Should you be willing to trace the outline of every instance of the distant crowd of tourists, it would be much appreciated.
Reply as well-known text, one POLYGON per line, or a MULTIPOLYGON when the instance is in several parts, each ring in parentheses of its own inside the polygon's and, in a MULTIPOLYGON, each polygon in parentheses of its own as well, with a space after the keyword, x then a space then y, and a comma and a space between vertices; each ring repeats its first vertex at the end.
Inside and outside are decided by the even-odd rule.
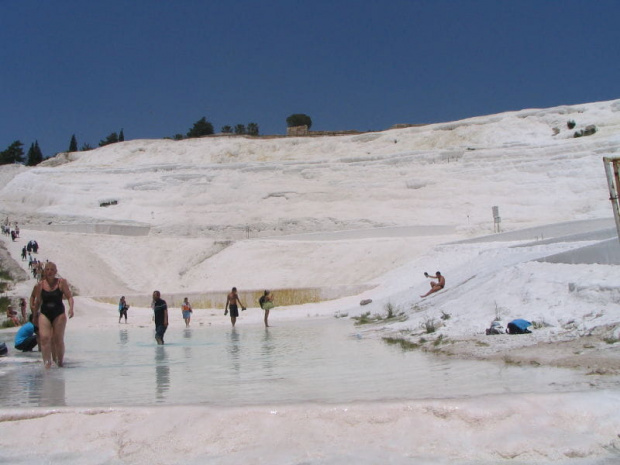
POLYGON ((40 281, 43 277, 43 275, 44 263, 35 258, 34 258, 30 256, 29 259, 28 265, 32 275, 37 281, 40 281))
POLYGON ((19 236, 20 231, 19 226, 17 222, 11 223, 8 216, 2 224, 1 227, 2 234, 11 237, 12 241, 15 241, 19 236))

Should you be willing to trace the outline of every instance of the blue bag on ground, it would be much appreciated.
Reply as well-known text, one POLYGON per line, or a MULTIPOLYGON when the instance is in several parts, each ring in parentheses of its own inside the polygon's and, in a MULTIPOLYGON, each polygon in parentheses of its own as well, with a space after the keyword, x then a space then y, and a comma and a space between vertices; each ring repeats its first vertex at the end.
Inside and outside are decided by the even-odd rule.
POLYGON ((531 333, 531 331, 527 328, 533 324, 527 320, 521 319, 516 319, 507 324, 507 332, 510 334, 518 334, 531 333))

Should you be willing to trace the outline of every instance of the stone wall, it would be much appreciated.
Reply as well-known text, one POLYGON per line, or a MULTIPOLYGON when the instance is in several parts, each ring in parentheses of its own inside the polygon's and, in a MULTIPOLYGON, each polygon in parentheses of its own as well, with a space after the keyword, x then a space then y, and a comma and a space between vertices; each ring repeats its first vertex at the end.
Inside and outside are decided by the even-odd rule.
POLYGON ((303 126, 287 127, 287 136, 292 137, 322 136, 332 136, 349 135, 353 135, 363 133, 356 130, 332 131, 310 131, 306 125, 301 125, 303 126))
POLYGON ((308 127, 307 125, 303 125, 301 126, 287 127, 287 136, 296 137, 307 136, 309 132, 308 127))

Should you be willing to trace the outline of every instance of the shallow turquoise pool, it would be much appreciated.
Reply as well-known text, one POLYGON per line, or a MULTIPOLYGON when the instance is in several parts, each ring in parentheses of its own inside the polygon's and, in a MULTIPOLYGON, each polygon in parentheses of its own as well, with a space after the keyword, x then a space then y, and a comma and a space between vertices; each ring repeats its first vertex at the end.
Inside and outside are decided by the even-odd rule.
POLYGON ((217 327, 169 328, 164 346, 155 345, 152 328, 126 328, 120 325, 118 330, 91 330, 81 333, 68 330, 66 337, 66 368, 44 370, 39 362, 40 353, 14 354, 0 361, 0 403, 3 407, 54 406, 130 406, 195 404, 222 406, 257 405, 309 402, 329 403, 458 397, 466 397, 509 392, 552 392, 573 389, 579 382, 577 373, 568 370, 511 366, 481 362, 443 359, 415 351, 404 352, 399 348, 365 336, 350 321, 333 319, 282 322, 268 330, 261 326, 217 327))

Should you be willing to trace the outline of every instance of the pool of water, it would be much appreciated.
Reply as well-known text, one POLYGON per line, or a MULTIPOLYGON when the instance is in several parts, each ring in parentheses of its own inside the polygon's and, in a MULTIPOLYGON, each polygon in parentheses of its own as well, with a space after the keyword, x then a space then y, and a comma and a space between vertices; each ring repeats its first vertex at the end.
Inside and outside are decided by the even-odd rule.
POLYGON ((15 354, 0 360, 0 406, 6 407, 194 405, 231 406, 313 402, 322 403, 464 397, 513 392, 556 392, 572 389, 581 382, 574 371, 542 367, 534 368, 440 358, 416 351, 406 351, 363 335, 350 321, 333 319, 280 322, 276 327, 240 326, 236 329, 226 326, 198 326, 190 328, 170 328, 166 335, 166 345, 155 345, 152 328, 119 326, 118 330, 90 330, 81 333, 68 329, 66 336, 66 368, 43 370, 39 353, 15 354))

